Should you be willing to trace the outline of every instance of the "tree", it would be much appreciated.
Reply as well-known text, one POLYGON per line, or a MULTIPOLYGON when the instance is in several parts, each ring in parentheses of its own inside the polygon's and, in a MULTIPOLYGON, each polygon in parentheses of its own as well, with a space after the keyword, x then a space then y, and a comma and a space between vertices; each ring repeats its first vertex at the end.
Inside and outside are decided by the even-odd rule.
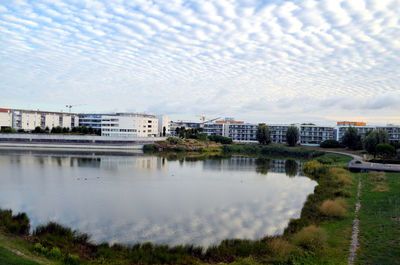
POLYGON ((376 145, 376 153, 384 159, 386 159, 393 156, 394 155, 396 151, 394 147, 389 144, 380 144, 376 145))
POLYGON ((299 134, 299 129, 295 126, 289 126, 287 131, 286 134, 286 139, 289 146, 295 146, 297 143, 299 138, 300 132, 299 134))
POLYGON ((35 128, 33 132, 34 133, 43 133, 43 131, 40 126, 39 126, 35 127, 35 128))
POLYGON ((262 144, 268 144, 271 142, 270 137, 270 131, 268 126, 264 124, 259 124, 257 128, 256 135, 256 137, 259 143, 262 144))
POLYGON ((362 149, 362 144, 360 134, 359 136, 358 131, 357 129, 353 127, 349 127, 342 138, 342 144, 347 147, 353 150, 358 150, 362 149))
POLYGON ((372 131, 364 138, 363 143, 364 149, 369 153, 374 155, 374 158, 376 155, 376 145, 381 144, 388 144, 389 142, 389 136, 387 132, 381 129, 379 130, 374 130, 372 131))
POLYGON ((166 128, 167 127, 163 126, 163 129, 162 136, 164 136, 165 138, 166 134, 166 128))

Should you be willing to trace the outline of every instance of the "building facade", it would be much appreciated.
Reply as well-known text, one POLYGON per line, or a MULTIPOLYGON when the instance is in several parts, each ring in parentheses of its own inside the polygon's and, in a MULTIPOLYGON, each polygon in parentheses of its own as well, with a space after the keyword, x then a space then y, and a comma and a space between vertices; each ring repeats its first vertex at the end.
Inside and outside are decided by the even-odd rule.
POLYGON ((157 116, 158 122, 158 128, 159 136, 166 136, 170 136, 171 135, 170 128, 170 124, 171 124, 168 116, 166 115, 159 115, 157 116), (164 129, 165 131, 165 135, 164 134, 164 129))
POLYGON ((103 115, 101 123, 101 136, 127 137, 156 137, 159 135, 158 126, 158 120, 155 115, 132 113, 119 113, 111 115, 103 115))
POLYGON ((10 109, 0 109, 0 130, 6 128, 12 128, 12 110, 10 109))
POLYGON ((11 109, 0 109, 0 127, 9 127, 18 130, 31 131, 38 127, 39 127, 43 130, 47 128, 50 130, 54 127, 65 127, 71 129, 79 124, 79 119, 78 115, 70 113, 45 111, 33 110, 11 109))
POLYGON ((383 130, 387 132, 389 137, 389 140, 395 142, 400 142, 400 125, 394 125, 390 124, 385 126, 370 126, 363 122, 338 122, 335 131, 336 129, 336 140, 340 142, 348 128, 351 127, 356 128, 358 132, 362 139, 366 137, 367 134, 373 130, 383 130))
POLYGON ((301 125, 300 128, 300 144, 303 145, 320 145, 320 143, 326 140, 333 140, 334 138, 334 128, 332 127, 327 126, 305 125, 301 125))

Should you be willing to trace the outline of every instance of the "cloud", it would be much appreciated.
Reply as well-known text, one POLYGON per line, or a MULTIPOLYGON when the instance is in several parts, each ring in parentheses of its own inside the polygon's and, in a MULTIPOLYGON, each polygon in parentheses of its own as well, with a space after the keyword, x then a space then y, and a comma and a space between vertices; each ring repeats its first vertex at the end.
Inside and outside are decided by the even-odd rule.
MULTIPOLYGON (((253 122, 263 121, 265 114, 261 105, 250 107, 249 103, 268 99, 268 110, 282 107, 282 100, 288 100, 299 110, 304 108, 303 103, 312 104, 305 108, 324 113, 323 102, 327 102, 333 112, 351 115, 353 109, 386 110, 382 115, 396 116, 387 106, 395 106, 396 99, 390 99, 391 94, 400 91, 400 42, 392 37, 400 34, 400 23, 397 17, 400 10, 400 1, 329 1, 266 1, 255 3, 248 1, 207 1, 199 3, 180 1, 137 1, 133 3, 117 1, 56 1, 38 0, 3 2, 0 8, 0 87, 2 95, 0 104, 5 107, 22 107, 34 102, 39 106, 46 104, 43 95, 58 95, 47 99, 61 106, 68 102, 84 103, 105 111, 118 107, 121 111, 134 108, 138 110, 174 114, 179 118, 179 110, 185 109, 188 115, 214 111, 228 116, 251 117, 253 122), (28 97, 21 96, 17 105, 11 105, 16 91, 27 91, 28 97), (370 98, 381 98, 380 102, 371 102, 370 98), (86 96, 77 97, 75 91, 86 96), (331 97, 343 98, 343 101, 336 100, 331 97), (358 100, 354 107, 353 98, 358 100), (198 102, 202 106, 192 106, 198 102)), ((285 120, 286 114, 283 110, 280 117, 285 120)))

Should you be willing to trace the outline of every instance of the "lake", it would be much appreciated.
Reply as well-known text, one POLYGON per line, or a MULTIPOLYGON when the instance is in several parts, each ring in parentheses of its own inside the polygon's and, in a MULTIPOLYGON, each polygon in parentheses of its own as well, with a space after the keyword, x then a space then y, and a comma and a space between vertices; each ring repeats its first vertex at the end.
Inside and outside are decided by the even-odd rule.
POLYGON ((0 152, 0 207, 18 212, 26 212, 30 218, 32 227, 54 221, 89 234, 93 242, 131 243, 148 241, 172 245, 183 244, 192 244, 208 247, 228 238, 257 239, 267 235, 281 234, 291 218, 298 218, 307 196, 312 193, 317 183, 301 175, 301 162, 292 160, 282 160, 262 159, 240 156, 199 160, 189 159, 173 160, 158 156, 135 153, 74 152, 2 150, 0 152))

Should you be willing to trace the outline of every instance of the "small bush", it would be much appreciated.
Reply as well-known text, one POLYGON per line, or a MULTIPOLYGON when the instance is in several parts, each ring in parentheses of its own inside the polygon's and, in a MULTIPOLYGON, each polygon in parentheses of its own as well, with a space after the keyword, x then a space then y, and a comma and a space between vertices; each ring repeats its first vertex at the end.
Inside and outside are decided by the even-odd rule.
POLYGON ((331 177, 335 184, 342 186, 346 186, 354 184, 350 174, 346 169, 340 168, 330 168, 328 171, 329 176, 331 177))
POLYGON ((343 199, 341 198, 337 198, 334 200, 325 200, 320 207, 320 211, 325 215, 331 217, 343 217, 347 216, 347 211, 346 209, 348 206, 347 202, 343 199))
POLYGON ((30 226, 30 221, 26 213, 19 213, 16 215, 12 215, 12 210, 1 210, 0 208, 0 226, 3 226, 7 232, 14 234, 21 235, 27 235, 29 234, 30 226))
POLYGON ((358 164, 362 164, 362 162, 358 160, 354 163, 358 164))
POLYGON ((40 244, 41 243, 36 243, 34 246, 33 250, 35 251, 33 252, 36 252, 40 254, 47 255, 48 251, 48 249, 40 244))
POLYGON ((325 148, 341 148, 344 146, 339 142, 335 140, 326 140, 320 143, 320 147, 325 148))
POLYGON ((155 152, 157 151, 157 147, 153 144, 147 144, 143 145, 143 151, 146 152, 155 152))
POLYGON ((208 138, 211 142, 212 141, 223 144, 230 144, 232 143, 232 139, 231 138, 217 135, 212 135, 208 136, 208 138))
POLYGON ((63 258, 62 262, 67 265, 78 265, 80 264, 79 259, 76 255, 69 254, 67 255, 63 258))
POLYGON ((305 174, 310 176, 317 177, 317 175, 323 171, 324 167, 321 163, 315 160, 314 160, 306 162, 303 166, 302 169, 304 173, 305 174))
POLYGON ((62 255, 62 254, 59 248, 55 247, 53 247, 47 254, 46 256, 50 258, 58 260, 61 259, 62 255))
POLYGON ((294 246, 287 241, 281 238, 275 238, 271 240, 267 242, 267 244, 270 249, 272 256, 276 258, 280 258, 288 256, 294 249, 294 246))
POLYGON ((321 228, 315 226, 315 225, 311 225, 309 226, 304 228, 293 236, 292 240, 294 244, 303 248, 307 250, 315 252, 316 251, 325 248, 327 240, 327 235, 325 231, 321 228))
POLYGON ((181 138, 177 137, 169 136, 171 137, 169 137, 166 139, 169 143, 174 144, 179 144, 183 142, 183 140, 181 138))

